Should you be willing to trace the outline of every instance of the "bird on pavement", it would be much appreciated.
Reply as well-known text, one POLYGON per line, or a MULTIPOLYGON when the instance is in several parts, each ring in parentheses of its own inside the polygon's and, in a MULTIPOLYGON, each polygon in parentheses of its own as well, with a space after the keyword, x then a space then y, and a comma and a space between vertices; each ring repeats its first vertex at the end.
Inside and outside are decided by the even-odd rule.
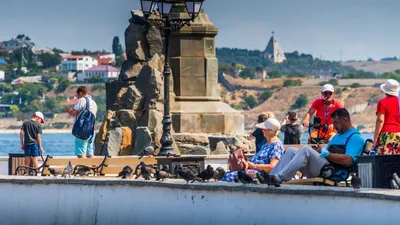
POLYGON ((204 183, 204 181, 208 181, 213 177, 214 173, 214 170, 212 166, 210 165, 208 165, 206 169, 200 173, 197 177, 201 178, 204 183))
POLYGON ((167 172, 163 170, 157 169, 156 168, 155 178, 156 176, 156 181, 160 181, 158 180, 165 181, 163 180, 170 177, 170 174, 167 172))
POLYGON ((169 173, 170 172, 170 168, 168 164, 163 164, 161 170, 169 173))
POLYGON ((75 165, 74 171, 72 175, 77 176, 75 175, 84 176, 89 176, 91 173, 91 171, 90 167, 83 165, 77 165, 76 167, 75 165))
POLYGON ((151 146, 147 146, 140 154, 139 152, 139 159, 140 159, 144 156, 150 156, 154 155, 154 150, 155 150, 153 146, 149 145, 151 146))
POLYGON ((63 172, 63 177, 66 178, 68 174, 69 178, 70 178, 74 171, 74 167, 73 169, 72 165, 70 160, 69 163, 67 167, 66 166, 63 172))
POLYGON ((133 171, 133 169, 129 166, 125 166, 122 170, 118 175, 117 177, 122 177, 122 179, 131 178, 133 171))
POLYGON ((152 167, 148 165, 147 166, 144 162, 140 162, 140 163, 137 167, 135 171, 135 175, 136 173, 137 175, 135 179, 138 179, 141 175, 146 180, 150 180, 152 172, 152 167), (141 173, 137 174, 137 171, 140 166, 140 172, 141 173))
POLYGON ((216 181, 220 181, 222 179, 226 172, 222 167, 217 167, 219 168, 215 168, 217 169, 215 170, 212 178, 216 181))
POLYGON ((185 169, 181 163, 178 163, 176 166, 175 171, 180 177, 184 179, 187 183, 187 185, 190 180, 192 184, 195 181, 202 181, 202 179, 198 177, 196 177, 194 173, 186 168, 185 169))
POLYGON ((353 186, 354 191, 358 191, 360 190, 361 182, 361 178, 357 177, 355 173, 352 173, 351 175, 352 177, 351 182, 352 188, 353 186))
POLYGON ((49 172, 55 177, 59 175, 62 175, 63 173, 62 169, 48 168, 49 172))
POLYGON ((253 180, 253 178, 248 175, 242 170, 241 170, 239 171, 238 172, 238 179, 241 183, 246 184, 255 183, 257 182, 253 180))

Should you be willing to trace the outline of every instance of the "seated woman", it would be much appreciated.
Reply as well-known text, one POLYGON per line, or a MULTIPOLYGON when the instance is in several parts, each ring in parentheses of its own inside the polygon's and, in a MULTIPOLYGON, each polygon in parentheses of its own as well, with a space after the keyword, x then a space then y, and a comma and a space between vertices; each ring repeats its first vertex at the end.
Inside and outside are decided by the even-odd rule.
MULTIPOLYGON (((279 121, 274 118, 270 118, 262 123, 256 125, 256 127, 262 129, 264 135, 268 141, 247 163, 248 168, 245 172, 253 177, 259 170, 270 172, 279 161, 284 152, 284 148, 278 136, 278 132, 280 129, 280 125, 279 121)), ((237 177, 238 171, 228 171, 224 176, 221 181, 233 182, 237 181, 237 177)))
POLYGON ((386 81, 386 83, 381 85, 381 89, 385 94, 385 98, 381 99, 378 104, 376 114, 377 115, 375 131, 374 136, 374 145, 377 149, 377 154, 381 155, 396 154, 400 154, 400 148, 399 144, 400 134, 400 125, 399 102, 398 96, 399 92, 399 84, 396 80, 390 79, 386 81))

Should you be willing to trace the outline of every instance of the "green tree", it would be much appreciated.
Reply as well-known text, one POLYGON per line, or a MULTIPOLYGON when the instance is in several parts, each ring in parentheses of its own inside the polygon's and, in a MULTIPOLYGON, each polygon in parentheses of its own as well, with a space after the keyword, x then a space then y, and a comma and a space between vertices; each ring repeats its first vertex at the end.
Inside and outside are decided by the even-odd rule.
POLYGON ((278 78, 282 77, 282 76, 279 71, 275 70, 274 70, 269 73, 268 74, 269 78, 278 78))
POLYGON ((292 109, 298 109, 304 107, 308 104, 308 99, 306 94, 301 94, 297 99, 295 103, 289 108, 292 109))
POLYGON ((113 38, 112 51, 116 56, 121 56, 123 54, 122 47, 120 43, 119 37, 117 36, 116 36, 113 38))
POLYGON ((57 107, 57 103, 56 99, 52 98, 47 98, 44 103, 44 107, 45 107, 47 112, 50 112, 57 107))
POLYGON ((255 73, 254 75, 254 70, 250 69, 251 68, 247 68, 243 69, 240 73, 239 76, 245 79, 247 78, 254 79, 255 73))
POLYGON ((57 54, 53 54, 45 53, 41 55, 40 60, 42 63, 44 68, 51 68, 55 67, 61 63, 61 56, 57 54))
POLYGON ((300 80, 285 80, 283 84, 284 87, 295 86, 300 86, 302 85, 302 81, 300 80))
POLYGON ((268 90, 264 92, 260 95, 259 100, 260 104, 261 103, 267 100, 272 96, 272 92, 268 90))
POLYGON ((67 79, 63 78, 61 78, 59 83, 56 89, 56 92, 59 93, 63 92, 69 87, 70 83, 71 82, 67 79))
POLYGON ((116 59, 115 66, 119 68, 122 67, 123 62, 125 61, 125 57, 123 55, 116 57, 116 59))
POLYGON ((359 83, 354 83, 349 86, 352 88, 357 88, 361 87, 361 84, 359 83))
POLYGON ((246 97, 245 96, 244 100, 246 103, 250 108, 255 108, 253 107, 257 106, 257 102, 254 96, 252 95, 250 95, 246 97))
POLYGON ((10 108, 11 111, 14 115, 20 111, 19 107, 16 105, 11 105, 10 108))

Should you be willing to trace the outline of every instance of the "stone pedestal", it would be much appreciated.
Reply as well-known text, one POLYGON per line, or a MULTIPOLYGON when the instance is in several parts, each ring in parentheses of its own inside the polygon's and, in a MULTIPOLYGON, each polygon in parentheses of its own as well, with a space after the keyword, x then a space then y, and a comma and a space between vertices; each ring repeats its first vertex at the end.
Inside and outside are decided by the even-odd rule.
MULTIPOLYGON (((174 81, 175 103, 172 107, 172 113, 173 127, 176 132, 180 132, 244 134, 244 116, 233 109, 225 103, 220 102, 221 98, 218 89, 218 60, 216 57, 215 40, 218 30, 211 22, 206 14, 203 11, 190 26, 185 26, 180 30, 172 34, 170 41, 170 62, 173 73, 174 81)), ((184 12, 174 12, 172 16, 184 17, 188 14, 184 12)))

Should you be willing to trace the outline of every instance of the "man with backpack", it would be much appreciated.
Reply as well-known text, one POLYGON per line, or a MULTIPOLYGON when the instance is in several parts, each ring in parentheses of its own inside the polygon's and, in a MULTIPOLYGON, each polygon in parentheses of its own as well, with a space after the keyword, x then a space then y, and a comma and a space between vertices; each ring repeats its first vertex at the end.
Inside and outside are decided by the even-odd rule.
POLYGON ((298 144, 296 145, 301 144, 301 136, 304 131, 304 127, 296 121, 298 121, 297 113, 293 111, 290 111, 283 121, 281 123, 281 131, 284 135, 284 144, 293 144, 291 145, 298 144))
POLYGON ((66 107, 64 108, 67 113, 75 118, 75 120, 73 128, 72 133, 75 137, 75 154, 80 158, 92 158, 94 154, 94 127, 95 119, 97 111, 97 105, 90 95, 88 95, 88 90, 86 86, 79 86, 76 93, 78 98, 77 102, 73 108, 66 107))

